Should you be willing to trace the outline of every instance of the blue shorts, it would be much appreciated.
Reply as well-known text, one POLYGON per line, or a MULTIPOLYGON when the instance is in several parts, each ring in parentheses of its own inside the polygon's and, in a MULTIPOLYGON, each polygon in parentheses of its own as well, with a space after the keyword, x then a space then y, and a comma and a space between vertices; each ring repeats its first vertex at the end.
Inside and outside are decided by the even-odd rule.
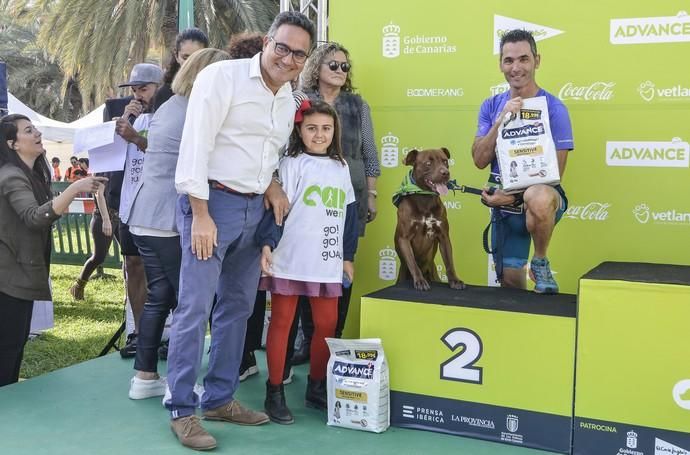
MULTIPOLYGON (((503 259, 503 267, 508 268, 523 268, 528 262, 531 243, 531 236, 527 229, 526 222, 526 215, 524 210, 522 214, 508 214, 503 218, 504 240, 502 249, 503 259)), ((567 199, 562 189, 557 188, 560 198, 560 203, 555 215, 555 222, 558 223, 567 208, 567 199)), ((496 230, 492 228, 492 245, 498 245, 496 237, 495 239, 496 230)))

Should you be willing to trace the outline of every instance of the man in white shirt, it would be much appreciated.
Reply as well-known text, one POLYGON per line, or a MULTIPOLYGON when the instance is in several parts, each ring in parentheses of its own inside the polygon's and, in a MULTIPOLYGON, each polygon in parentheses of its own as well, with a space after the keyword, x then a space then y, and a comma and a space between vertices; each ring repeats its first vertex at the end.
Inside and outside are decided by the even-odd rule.
POLYGON ((277 16, 264 39, 263 51, 252 58, 219 62, 208 66, 197 75, 190 98, 181 142, 175 182, 179 194, 177 220, 182 249, 179 298, 171 329, 167 378, 172 397, 166 404, 171 413, 173 431, 183 445, 200 451, 216 447, 216 440, 202 428, 195 414, 198 399, 193 391, 200 368, 207 323, 214 295, 218 300, 213 310, 210 355, 201 403, 203 415, 208 420, 219 420, 246 425, 256 425, 268 422, 267 414, 244 408, 233 396, 239 382, 238 372, 241 360, 247 319, 252 311, 260 273, 260 250, 253 237, 266 208, 272 208, 279 225, 287 212, 290 203, 274 177, 282 146, 286 143, 293 128, 295 107, 290 82, 298 77, 315 39, 314 24, 305 16, 296 12, 284 12, 277 16))

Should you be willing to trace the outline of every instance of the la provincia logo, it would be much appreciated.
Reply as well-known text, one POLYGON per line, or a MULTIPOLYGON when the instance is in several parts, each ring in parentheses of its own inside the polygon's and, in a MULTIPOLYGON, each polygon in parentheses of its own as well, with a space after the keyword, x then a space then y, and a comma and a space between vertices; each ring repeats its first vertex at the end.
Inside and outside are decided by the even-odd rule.
POLYGON ((597 202, 591 202, 585 205, 570 205, 564 215, 565 218, 586 221, 604 221, 608 219, 609 215, 608 209, 611 207, 611 203, 597 202))
POLYGON ((559 91, 559 98, 564 101, 568 101, 572 100, 577 101, 611 101, 614 97, 614 88, 617 83, 610 81, 606 82, 602 81, 591 82, 589 85, 578 85, 572 82, 567 82, 559 91))
POLYGON ((656 167, 664 167, 685 168, 690 166, 690 145, 679 137, 675 137, 670 141, 666 142, 658 141, 640 141, 636 142, 628 141, 607 141, 606 146, 606 162, 608 166, 656 167))
POLYGON ((690 86, 685 86, 678 84, 667 87, 659 87, 652 81, 648 80, 641 83, 640 84, 637 90, 642 99, 647 102, 651 102, 656 99, 658 101, 690 101, 690 86))
POLYGON ((522 29, 531 32, 534 37, 535 41, 541 41, 565 33, 564 31, 538 24, 504 16, 498 15, 494 15, 493 40, 493 54, 497 56, 500 52, 500 41, 502 36, 509 31, 516 29, 522 29))
POLYGON ((635 206, 632 211, 634 218, 641 224, 646 224, 650 223, 654 224, 679 225, 690 226, 690 213, 674 209, 659 211, 653 211, 646 203, 642 203, 635 206))
POLYGON ((611 19, 610 24, 610 42, 615 45, 629 45, 638 44, 663 43, 690 42, 690 18, 686 11, 680 11, 674 16, 649 17, 635 18, 625 18, 611 19))
POLYGON ((453 54, 457 52, 457 46, 451 42, 447 35, 405 35, 401 33, 401 27, 391 22, 382 28, 382 55, 386 58, 397 58, 401 55, 453 54))

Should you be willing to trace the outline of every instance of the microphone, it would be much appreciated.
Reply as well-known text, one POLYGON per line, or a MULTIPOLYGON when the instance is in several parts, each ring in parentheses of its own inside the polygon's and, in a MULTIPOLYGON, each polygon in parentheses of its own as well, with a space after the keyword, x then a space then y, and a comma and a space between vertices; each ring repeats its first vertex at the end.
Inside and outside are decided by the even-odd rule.
POLYGON ((130 113, 127 119, 131 126, 134 123, 137 117, 134 114, 130 113))

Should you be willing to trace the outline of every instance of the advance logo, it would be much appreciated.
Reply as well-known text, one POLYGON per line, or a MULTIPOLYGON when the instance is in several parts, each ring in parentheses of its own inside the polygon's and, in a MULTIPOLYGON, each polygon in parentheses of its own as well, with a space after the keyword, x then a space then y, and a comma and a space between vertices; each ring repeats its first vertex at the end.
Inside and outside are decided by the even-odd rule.
POLYGON ((502 36, 509 31, 516 29, 522 29, 530 32, 533 34, 535 41, 541 41, 564 33, 564 31, 538 24, 498 15, 494 15, 493 40, 493 54, 497 56, 500 52, 500 41, 502 36))
POLYGON ((654 167, 672 167, 685 168, 690 166, 690 145, 680 138, 676 137, 669 142, 635 142, 607 141, 606 148, 606 162, 608 166, 654 167))
POLYGON ((610 42, 615 45, 682 42, 690 42, 690 17, 685 11, 681 11, 675 16, 635 18, 617 19, 611 19, 610 24, 610 42))

